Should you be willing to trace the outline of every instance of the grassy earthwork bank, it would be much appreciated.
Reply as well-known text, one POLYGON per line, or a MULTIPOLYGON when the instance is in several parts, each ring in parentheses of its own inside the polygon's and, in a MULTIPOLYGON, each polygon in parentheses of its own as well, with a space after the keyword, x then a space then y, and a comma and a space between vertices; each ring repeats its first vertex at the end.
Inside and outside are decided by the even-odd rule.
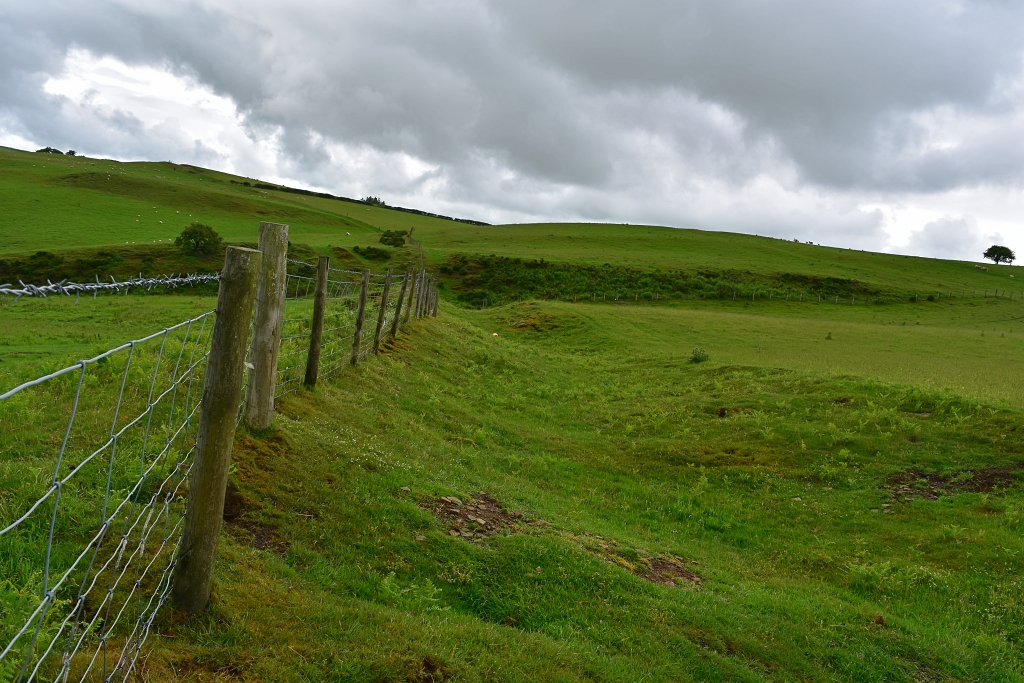
MULTIPOLYGON (((190 219, 208 222, 231 243, 252 243, 258 220, 290 222, 294 254, 304 260, 329 253, 347 268, 409 267, 413 248, 389 248, 389 261, 367 261, 354 247, 377 246, 381 231, 412 228, 445 286, 440 317, 415 322, 379 355, 281 403, 272 430, 237 435, 213 603, 200 618, 164 610, 137 674, 139 680, 539 681, 1019 681, 1024 679, 1024 589, 1019 578, 1024 560, 1024 435, 1021 431, 1024 301, 980 294, 1014 287, 1016 269, 866 253, 747 236, 632 226, 588 225, 477 226, 370 206, 240 185, 246 179, 170 164, 128 164, 0 150, 0 197, 13 209, 0 215, 0 258, 15 267, 86 268, 97 258, 118 277, 136 274, 146 253, 162 268, 181 258, 168 243, 190 219), (596 302, 552 300, 551 287, 586 286, 611 277, 638 297, 596 302), (817 287, 859 296, 889 294, 886 304, 779 300, 778 294, 817 287), (692 295, 730 285, 760 287, 776 296, 746 300, 692 295), (909 301, 908 292, 978 290, 979 297, 909 301), (710 359, 692 363, 698 346, 710 359)), ((0 301, 0 389, 213 308, 211 291, 0 301)), ((29 405, 5 407, 0 435, 0 522, 46 483, 72 383, 29 405)), ((35 587, 31 551, 0 560, 35 587)), ((0 603, 0 629, 9 628, 14 602, 0 603)), ((72 509, 84 519, 95 512, 84 504, 72 509)))

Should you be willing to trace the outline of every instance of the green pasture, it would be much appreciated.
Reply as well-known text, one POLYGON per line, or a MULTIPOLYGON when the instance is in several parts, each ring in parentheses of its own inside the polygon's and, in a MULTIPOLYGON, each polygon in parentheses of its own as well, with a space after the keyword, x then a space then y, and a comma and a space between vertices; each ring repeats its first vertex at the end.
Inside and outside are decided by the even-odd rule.
POLYGON ((208 616, 192 622, 170 614, 145 672, 151 680, 212 677, 229 666, 237 677, 267 680, 599 680, 603 681, 1020 680, 1022 518, 1020 412, 954 394, 890 382, 737 362, 731 355, 757 353, 707 342, 688 330, 684 342, 702 341, 715 350, 708 363, 693 365, 670 339, 682 317, 658 326, 670 312, 529 305, 477 312, 448 309, 440 319, 417 324, 390 352, 347 373, 326 388, 285 398, 273 433, 240 437, 233 483, 244 502, 243 522, 228 527, 215 603, 208 616), (443 494, 466 500, 480 490, 547 526, 521 525, 484 542, 466 543, 421 507, 443 494), (989 467, 1007 471, 1002 487, 936 498, 892 496, 887 482, 908 473, 935 473, 967 481, 989 467), (629 571, 653 557, 682 557, 702 580, 673 587, 649 583, 629 571), (518 331, 512 325, 521 314, 543 321, 546 331, 518 331), (274 535, 271 548, 253 549, 255 528, 274 535), (637 330, 656 333, 646 345, 637 330))
MULTIPOLYGON (((167 611, 146 666, 146 679, 211 680, 228 666, 239 677, 256 680, 424 680, 439 672, 452 680, 922 680, 1020 680, 1022 518, 1020 406, 1011 389, 1018 380, 1016 301, 871 307, 800 304, 613 305, 530 302, 474 311, 446 306, 440 318, 416 323, 385 352, 317 389, 284 398, 272 433, 239 435, 232 481, 245 510, 226 530, 214 603, 208 615, 191 621, 167 611), (419 506, 445 494, 467 499, 480 490, 547 526, 520 525, 483 542, 467 544, 419 506), (1006 473, 998 486, 930 499, 892 495, 891 477, 939 475, 964 483, 992 469, 1006 473), (672 587, 649 583, 629 570, 661 555, 684 558, 701 581, 672 587), (712 360, 693 365, 689 352, 700 344, 712 360), (999 366, 1006 381, 970 378, 999 366)), ((119 297, 23 301, 5 308, 26 342, 54 319, 96 329, 148 306, 154 326, 203 309, 209 297, 119 297)), ((58 433, 66 386, 32 420, 34 451, 46 446, 45 426, 58 433)), ((0 456, 7 481, 16 482, 17 453, 8 447, 0 456)), ((46 459, 34 453, 29 488, 45 477, 46 459)), ((86 351, 115 338, 109 331, 70 348, 86 351)))
MULTIPOLYGON (((950 302, 881 306, 851 306, 847 304, 692 302, 669 306, 544 302, 544 310, 565 321, 560 325, 583 326, 588 332, 574 342, 580 348, 652 356, 652 362, 686 363, 694 346, 704 347, 718 363, 795 370, 823 377, 857 376, 917 387, 950 391, 984 401, 1024 406, 1024 397, 1020 390, 1024 377, 1024 306, 1016 302, 989 300, 978 302, 950 302)), ((530 322, 532 309, 513 306, 491 309, 495 321, 530 322)))

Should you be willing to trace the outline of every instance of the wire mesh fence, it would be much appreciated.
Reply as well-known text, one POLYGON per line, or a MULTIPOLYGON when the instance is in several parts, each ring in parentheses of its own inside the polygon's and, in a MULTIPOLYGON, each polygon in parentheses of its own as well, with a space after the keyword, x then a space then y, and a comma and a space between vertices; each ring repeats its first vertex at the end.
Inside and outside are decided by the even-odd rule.
POLYGON ((0 396, 0 423, 19 426, 0 432, 0 624, 0 680, 126 680, 139 656, 158 611, 168 598, 185 506, 186 481, 192 465, 204 374, 215 313, 209 312, 14 388, 0 396))
MULTIPOLYGON (((325 379, 335 375, 353 359, 353 347, 362 277, 361 272, 328 268, 324 317, 318 376, 325 379)), ((307 365, 316 291, 316 278, 304 275, 288 273, 275 396, 279 398, 298 389, 303 383, 307 365)), ((386 275, 370 273, 368 281, 364 314, 364 329, 355 358, 360 361, 373 352, 373 344, 381 305, 385 307, 384 329, 390 329, 404 275, 392 277, 387 299, 383 297, 386 275)), ((289 260, 290 263, 315 270, 314 264, 289 260)))
MULTIPOLYGON (((236 273, 220 281, 218 342, 212 344, 216 311, 209 312, 0 393, 0 425, 17 425, 0 431, 0 681, 128 680, 160 610, 176 590, 174 572, 187 512, 193 514, 188 484, 195 465, 200 415, 229 404, 229 377, 204 388, 207 364, 219 379, 232 353, 235 368, 255 369, 247 339, 255 339, 251 307, 256 284, 255 271, 230 270, 226 260, 225 273, 236 273), (244 285, 249 304, 230 306, 222 299, 226 284, 238 300, 244 285)), ((300 385, 310 351, 317 289, 325 293, 318 374, 325 379, 376 351, 376 344, 392 330, 401 297, 410 278, 325 268, 314 279, 311 264, 299 262, 287 277, 276 386, 268 374, 266 394, 284 395, 300 385)), ((421 271, 415 283, 418 293, 434 290, 421 271)), ((194 479, 207 470, 208 453, 205 449, 194 479)), ((235 265, 252 262, 239 249, 235 265)), ((250 372, 232 369, 241 373, 242 395, 250 372)), ((244 415, 244 406, 239 406, 235 426, 244 415)))

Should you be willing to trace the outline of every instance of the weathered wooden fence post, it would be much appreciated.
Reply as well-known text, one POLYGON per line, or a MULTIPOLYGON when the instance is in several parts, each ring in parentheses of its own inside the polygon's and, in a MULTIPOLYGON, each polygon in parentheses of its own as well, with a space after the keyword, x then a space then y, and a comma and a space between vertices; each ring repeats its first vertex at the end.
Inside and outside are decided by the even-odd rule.
POLYGON ((328 274, 329 270, 329 257, 325 256, 318 257, 317 276, 314 294, 314 304, 311 325, 310 339, 304 383, 309 388, 315 387, 318 377, 322 342, 324 318, 326 307, 328 274))
POLYGON ((403 278, 402 286, 398 297, 396 301, 396 307, 389 336, 393 339, 395 338, 399 327, 400 318, 403 308, 404 295, 410 278, 410 274, 406 273, 403 278))
POLYGON ((225 493, 243 383, 248 336, 262 254, 256 250, 228 246, 220 279, 216 315, 205 373, 199 422, 196 434, 195 459, 189 481, 188 499, 173 581, 173 598, 182 609, 193 614, 202 611, 208 603, 211 592, 216 551, 222 523, 225 493))
POLYGON ((385 282, 380 302, 380 307, 376 329, 372 349, 374 355, 378 354, 381 337, 385 321, 387 305, 391 283, 392 275, 392 269, 389 268, 386 273, 385 282))
POLYGON ((421 278, 420 293, 417 299, 416 314, 417 317, 422 317, 424 312, 424 305, 429 287, 429 278, 424 270, 421 270, 421 278))
POLYGON ((278 358, 283 321, 283 311, 287 279, 286 264, 289 225, 261 222, 257 249, 263 254, 256 292, 254 325, 250 354, 250 360, 254 369, 250 372, 246 395, 245 414, 246 425, 252 430, 266 430, 272 423, 278 358))
POLYGON ((415 299, 418 280, 418 273, 410 274, 411 280, 408 300, 406 308, 404 323, 408 323, 413 310, 414 299, 415 299))
POLYGON ((412 301, 412 308, 411 312, 413 317, 418 317, 419 313, 419 302, 422 295, 423 281, 422 270, 417 272, 414 279, 415 287, 415 297, 412 301))
POLYGON ((351 364, 355 366, 358 362, 360 353, 362 331, 364 320, 370 271, 365 268, 363 271, 355 323, 352 346, 351 364))

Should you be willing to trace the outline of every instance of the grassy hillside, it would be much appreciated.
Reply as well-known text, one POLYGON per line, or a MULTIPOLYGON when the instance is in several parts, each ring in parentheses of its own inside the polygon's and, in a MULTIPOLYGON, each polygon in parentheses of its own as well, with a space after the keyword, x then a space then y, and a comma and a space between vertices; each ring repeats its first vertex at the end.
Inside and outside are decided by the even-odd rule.
POLYGON ((756 236, 644 226, 581 224, 479 226, 399 212, 385 208, 233 185, 248 179, 193 167, 161 162, 122 162, 22 152, 0 147, 0 199, 5 209, 0 215, 0 254, 128 244, 166 244, 192 219, 209 223, 229 241, 253 241, 258 220, 289 222, 292 242, 307 244, 326 253, 329 246, 354 247, 377 243, 380 230, 414 228, 437 265, 455 254, 494 254, 552 261, 613 265, 643 269, 732 270, 765 274, 788 273, 855 280, 879 287, 926 291, 1013 289, 1017 284, 1008 276, 1018 270, 1011 266, 990 266, 987 272, 976 270, 973 263, 918 258, 809 245, 756 236))
MULTIPOLYGON (((618 308, 529 303, 472 312, 448 307, 440 319, 416 323, 394 348, 315 391, 286 397, 270 433, 238 435, 213 605, 200 619, 165 611, 140 675, 146 680, 560 681, 1017 680, 1024 671, 1019 645, 1024 629, 1021 586, 1024 453, 1019 410, 903 384, 745 363, 761 330, 750 328, 734 346, 662 308, 618 308), (690 344, 706 343, 713 358, 699 365, 687 361, 690 344)), ((17 453, 0 451, 0 473, 16 487, 17 453)), ((44 481, 48 463, 34 460, 21 486, 44 481)), ((934 366, 955 374, 957 363, 938 357, 934 366)), ((36 413, 33 429, 45 427, 45 412, 36 413)))
MULTIPOLYGON (((870 305, 690 298, 605 302, 525 301, 474 309, 445 302, 439 319, 416 321, 393 348, 310 392, 301 391, 282 400, 273 430, 237 437, 213 605, 198 619, 165 610, 139 675, 141 680, 562 681, 1018 681, 1024 679, 1024 595, 1019 578, 1024 556, 1024 434, 1021 430, 1024 315, 1020 299, 977 298, 870 305), (711 360, 691 363, 693 347, 704 347, 711 360)), ((1015 269, 857 252, 723 233, 611 225, 475 226, 353 203, 240 187, 241 178, 169 164, 126 164, 0 151, 0 259, 28 263, 38 250, 57 251, 60 262, 37 256, 35 267, 131 267, 170 267, 179 262, 166 242, 190 219, 207 221, 232 242, 253 242, 259 219, 289 221, 295 254, 329 253, 354 267, 366 264, 349 250, 376 243, 380 229, 415 229, 435 267, 461 255, 539 260, 615 274, 713 270, 733 282, 794 282, 803 277, 862 283, 874 290, 1004 289, 1015 269)), ((0 389, 213 307, 205 292, 0 302, 0 389)), ((30 415, 5 414, 0 434, 0 519, 51 476, 53 462, 21 457, 27 442, 44 454, 60 441, 64 395, 34 402, 30 415)), ((3 556, 0 563, 32 579, 29 555, 3 556)), ((450 300, 469 279, 453 271, 445 275, 450 300)), ((491 271, 488 288, 513 271, 491 271)), ((0 599, 0 631, 11 623, 0 599)))
POLYGON ((222 556, 216 603, 208 617, 191 623, 171 615, 145 671, 149 680, 213 678, 226 670, 245 680, 599 680, 603 681, 770 680, 1014 680, 1022 674, 1021 514, 1020 471, 1024 464, 1018 416, 956 397, 876 382, 730 363, 688 364, 677 347, 638 344, 632 324, 612 323, 560 305, 527 306, 447 316, 423 325, 403 348, 361 368, 314 396, 300 395, 283 404, 274 434, 240 438, 234 482, 240 502, 222 556), (469 501, 481 491, 523 516, 492 536, 456 539, 443 495, 469 501), (516 331, 505 321, 524 314, 546 322, 547 332, 516 331), (671 560, 673 586, 643 578, 664 567, 671 560))

